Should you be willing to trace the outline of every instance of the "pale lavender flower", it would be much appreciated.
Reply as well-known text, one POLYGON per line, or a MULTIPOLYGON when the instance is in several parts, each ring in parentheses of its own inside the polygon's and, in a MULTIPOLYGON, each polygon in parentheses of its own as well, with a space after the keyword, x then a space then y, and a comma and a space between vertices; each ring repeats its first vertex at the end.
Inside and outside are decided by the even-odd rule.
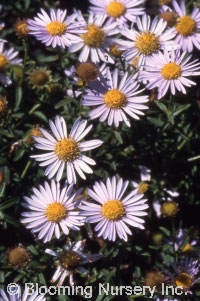
POLYGON ((58 10, 50 9, 50 16, 41 8, 41 12, 36 15, 38 16, 33 19, 28 19, 27 22, 28 26, 29 34, 33 35, 38 40, 39 40, 47 46, 52 46, 54 49, 57 45, 63 48, 68 47, 74 42, 78 40, 77 35, 86 32, 83 28, 83 22, 76 20, 78 14, 74 13, 67 17, 67 10, 63 10, 59 9, 58 10))
POLYGON ((49 125, 53 134, 53 136, 41 127, 40 130, 44 137, 34 137, 36 142, 35 147, 42 150, 47 151, 46 153, 32 156, 31 157, 36 159, 36 161, 41 161, 40 166, 48 166, 45 171, 45 175, 50 179, 56 174, 56 180, 59 181, 62 177, 65 167, 67 170, 67 180, 69 184, 76 183, 76 177, 75 170, 82 179, 86 179, 84 173, 93 173, 93 172, 89 165, 95 165, 96 163, 94 160, 82 154, 84 152, 98 147, 104 142, 96 139, 87 141, 80 142, 89 132, 93 126, 91 125, 86 128, 87 121, 80 118, 76 119, 68 136, 67 131, 67 126, 63 117, 56 116, 55 121, 50 120, 49 125))
POLYGON ((111 178, 113 179, 107 178, 106 185, 102 182, 95 182, 92 190, 88 188, 88 195, 95 201, 83 201, 79 208, 84 211, 82 211, 83 216, 87 216, 85 222, 92 223, 97 223, 95 229, 98 237, 103 236, 103 238, 108 240, 115 241, 118 237, 126 241, 128 240, 127 234, 132 235, 132 233, 126 224, 140 229, 144 229, 144 221, 142 217, 147 215, 146 209, 150 206, 146 205, 147 199, 142 199, 143 194, 138 194, 137 189, 133 190, 125 197, 123 197, 129 183, 129 181, 124 182, 121 178, 117 181, 115 176, 111 178))

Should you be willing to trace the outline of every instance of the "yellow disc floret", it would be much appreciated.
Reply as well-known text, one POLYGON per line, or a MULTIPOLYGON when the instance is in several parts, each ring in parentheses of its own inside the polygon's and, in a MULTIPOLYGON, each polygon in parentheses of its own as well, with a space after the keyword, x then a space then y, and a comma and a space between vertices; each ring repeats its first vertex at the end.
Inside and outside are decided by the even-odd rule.
POLYGON ((183 286, 181 287, 185 290, 188 290, 192 285, 193 284, 193 280, 191 276, 188 274, 183 272, 179 274, 178 274, 175 279, 175 285, 178 286, 183 286))
POLYGON ((21 268, 25 266, 27 266, 26 265, 30 259, 30 256, 27 251, 23 246, 19 246, 8 250, 8 263, 15 267, 16 268, 21 268))
POLYGON ((59 21, 52 21, 51 23, 47 24, 46 29, 49 34, 53 36, 60 36, 64 34, 66 32, 67 28, 66 24, 63 23, 59 21))
POLYGON ((50 80, 50 76, 51 72, 50 71, 45 69, 46 68, 35 68, 37 69, 33 70, 29 77, 29 79, 30 83, 36 87, 36 88, 40 88, 45 86, 49 81, 50 80))
POLYGON ((142 193, 144 193, 148 190, 149 184, 142 182, 140 184, 139 182, 138 193, 144 194, 142 193))
POLYGON ((45 213, 48 220, 52 222, 59 222, 66 217, 67 213, 67 211, 66 207, 62 204, 58 202, 55 201, 55 202, 48 205, 45 213))
POLYGON ((159 38, 153 33, 147 32, 145 32, 141 34, 136 38, 136 47, 138 50, 140 54, 146 55, 150 55, 155 52, 159 50, 160 49, 160 45, 159 38))
POLYGON ((165 64, 163 68, 161 69, 161 73, 164 78, 165 79, 170 80, 179 78, 181 75, 182 71, 181 67, 177 64, 173 62, 172 62, 165 64))
POLYGON ((94 80, 96 80, 99 74, 99 72, 98 68, 95 64, 88 62, 84 62, 79 64, 78 65, 76 68, 76 72, 79 77, 84 81, 88 82, 94 80))
POLYGON ((87 30, 89 31, 86 33, 81 35, 82 38, 85 44, 91 47, 99 47, 103 45, 104 43, 105 38, 105 34, 103 30, 99 27, 95 25, 88 25, 87 30))
POLYGON ((176 24, 177 20, 177 14, 175 12, 167 10, 167 11, 162 12, 159 16, 161 18, 166 21, 168 26, 171 27, 172 27, 176 24))
POLYGON ((155 287, 156 287, 156 290, 160 289, 162 285, 163 282, 164 284, 165 279, 164 275, 159 271, 152 271, 147 273, 145 279, 144 278, 145 284, 146 285, 152 288, 155 287))
POLYGON ((0 54, 0 72, 5 72, 7 65, 8 67, 9 62, 6 57, 7 56, 5 56, 2 54, 0 54))
POLYGON ((80 151, 77 142, 70 138, 64 138, 56 143, 55 152, 59 159, 63 161, 73 161, 79 157, 80 153, 80 151))
POLYGON ((184 36, 189 36, 193 34, 196 30, 196 23, 194 19, 190 16, 183 16, 178 19, 178 22, 176 26, 176 29, 178 33, 184 36))
POLYGON ((39 136, 42 137, 43 135, 41 131, 40 130, 39 126, 37 125, 35 125, 31 130, 28 136, 25 141, 27 142, 25 143, 32 143, 34 142, 34 138, 35 136, 39 136))
POLYGON ((126 10, 126 8, 124 4, 118 1, 112 1, 114 2, 110 2, 106 8, 106 11, 109 16, 115 18, 117 18, 125 14, 126 10))
POLYGON ((167 5, 168 5, 173 1, 171 0, 159 0, 159 2, 160 6, 167 5))
POLYGON ((19 37, 25 37, 28 33, 29 31, 27 27, 27 23, 26 19, 23 18, 23 19, 18 18, 16 24, 14 25, 14 29, 16 33, 19 37))
POLYGON ((122 202, 118 200, 110 200, 108 201, 102 205, 101 212, 104 217, 109 220, 117 220, 121 219, 124 215, 125 214, 125 210, 124 206, 122 202))
POLYGON ((178 211, 178 204, 173 201, 168 201, 164 203, 163 203, 161 207, 161 211, 163 215, 167 217, 171 217, 175 216, 178 211))
POLYGON ((72 251, 67 251, 61 256, 60 261, 61 265, 66 269, 68 270, 72 270, 74 269, 79 265, 80 261, 80 257, 76 252, 72 251))
POLYGON ((122 50, 120 50, 118 49, 119 45, 115 43, 111 45, 109 49, 110 54, 115 57, 120 57, 124 51, 122 50))
POLYGON ((7 108, 7 100, 5 96, 1 96, 0 94, 0 113, 5 112, 7 108))
POLYGON ((108 107, 112 109, 118 109, 122 108, 125 104, 126 100, 126 96, 120 91, 117 89, 112 89, 114 90, 110 90, 104 94, 104 101, 107 106, 108 107))
POLYGON ((194 250, 193 249, 190 243, 186 243, 186 244, 182 250, 183 253, 190 253, 194 250))

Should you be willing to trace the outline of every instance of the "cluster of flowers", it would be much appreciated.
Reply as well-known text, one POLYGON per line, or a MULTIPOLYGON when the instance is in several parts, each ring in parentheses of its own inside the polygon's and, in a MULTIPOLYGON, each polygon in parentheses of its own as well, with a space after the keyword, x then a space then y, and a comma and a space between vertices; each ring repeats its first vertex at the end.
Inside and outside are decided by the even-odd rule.
MULTIPOLYGON (((87 21, 80 11, 74 10, 74 14, 67 16, 67 10, 57 10, 51 9, 49 15, 42 9, 34 19, 24 20, 17 24, 17 29, 23 35, 30 34, 47 46, 66 48, 72 53, 80 51, 79 58, 80 63, 76 69, 65 70, 65 74, 75 81, 74 72, 89 86, 85 89, 82 102, 83 106, 96 106, 89 113, 90 119, 99 118, 100 122, 107 120, 109 126, 113 125, 117 127, 122 122, 131 127, 129 118, 138 119, 148 107, 143 104, 149 101, 149 95, 141 95, 144 90, 158 89, 157 99, 164 97, 169 91, 174 95, 178 91, 186 94, 186 88, 196 84, 189 78, 200 74, 200 62, 192 59, 191 53, 194 47, 200 50, 200 10, 195 8, 189 16, 186 12, 184 0, 180 2, 172 1, 173 9, 164 5, 160 10, 160 15, 153 19, 145 13, 145 9, 139 6, 145 1, 141 0, 122 0, 118 1, 106 0, 90 0, 91 4, 87 21), (123 68, 112 58, 123 58, 123 68), (114 70, 110 69, 112 64, 116 64, 114 70), (96 66, 99 62, 103 63, 101 67, 96 66)), ((74 191, 74 185, 77 181, 77 173, 82 179, 86 179, 85 173, 89 174, 93 172, 89 165, 96 165, 95 161, 82 153, 102 146, 103 141, 97 139, 80 142, 92 130, 92 125, 87 127, 87 121, 77 118, 68 135, 67 126, 63 117, 56 116, 55 121, 49 120, 50 132, 40 127, 41 135, 34 137, 36 142, 35 147, 46 152, 31 156, 40 162, 40 166, 46 166, 45 175, 52 181, 33 189, 31 197, 24 197, 25 201, 22 205, 28 210, 22 213, 22 222, 45 243, 50 242, 54 234, 58 240, 62 232, 67 236, 70 230, 78 230, 86 223, 97 223, 95 230, 97 235, 114 242, 118 237, 126 241, 131 232, 126 224, 137 228, 144 229, 142 216, 147 215, 147 200, 143 199, 144 185, 133 182, 133 189, 124 197, 129 182, 115 176, 106 179, 105 183, 101 181, 94 184, 93 189, 87 189, 88 199, 81 193, 81 189, 74 191), (67 180, 63 188, 61 182, 65 168, 67 180)), ((99 254, 90 255, 83 252, 84 242, 80 241, 74 243, 68 242, 63 250, 56 252, 47 248, 45 252, 58 258, 60 263, 53 277, 52 281, 61 285, 66 277, 70 276, 70 284, 73 286, 72 267, 99 259, 103 255, 99 254)), ((23 61, 17 57, 19 53, 12 48, 4 51, 5 41, 0 40, 0 81, 5 85, 9 85, 11 81, 7 73, 7 68, 12 64, 21 65, 23 61)), ((193 285, 195 276, 198 272, 197 261, 193 261, 186 264, 191 267, 188 273, 193 285)), ((143 176, 142 181, 149 181, 149 171, 143 176)), ((81 91, 71 91, 75 96, 80 95, 81 91)), ((1 295, 5 298, 5 292, 1 291, 1 295)))

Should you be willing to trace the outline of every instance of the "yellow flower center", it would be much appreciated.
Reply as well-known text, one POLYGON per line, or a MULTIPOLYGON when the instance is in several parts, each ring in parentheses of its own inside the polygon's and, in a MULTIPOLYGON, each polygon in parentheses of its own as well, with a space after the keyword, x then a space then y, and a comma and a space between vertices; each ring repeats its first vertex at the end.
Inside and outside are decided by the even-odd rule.
POLYGON ((35 126, 31 131, 31 136, 43 136, 41 131, 40 130, 38 126, 35 126))
POLYGON ((8 263, 16 267, 20 268, 26 265, 30 258, 30 257, 28 253, 24 247, 15 247, 17 248, 10 249, 8 252, 8 263))
POLYGON ((112 109, 117 109, 122 108, 125 104, 126 100, 126 96, 121 92, 117 89, 114 89, 109 91, 104 94, 104 101, 107 106, 108 107, 112 109))
POLYGON ((139 183, 138 192, 138 193, 142 193, 141 194, 146 192, 148 190, 149 184, 143 182, 139 183))
POLYGON ((52 21, 51 23, 47 24, 46 29, 49 34, 53 36, 60 36, 64 34, 66 32, 67 28, 66 24, 63 23, 58 21, 52 21))
POLYGON ((180 77, 182 72, 182 70, 180 66, 173 62, 172 62, 165 64, 161 70, 161 73, 164 78, 168 80, 176 79, 180 77))
POLYGON ((59 159, 63 161, 73 161, 79 157, 80 153, 80 151, 77 142, 70 138, 64 138, 56 143, 55 152, 59 159))
POLYGON ((31 130, 30 134, 29 135, 26 139, 25 141, 28 143, 32 143, 34 142, 34 138, 35 136, 39 136, 42 137, 43 135, 41 131, 40 130, 40 129, 38 125, 35 125, 31 130))
POLYGON ((114 56, 115 57, 120 57, 122 55, 123 51, 124 50, 120 50, 119 51, 118 46, 115 42, 113 45, 111 45, 109 50, 110 54, 114 56))
POLYGON ((59 222, 66 217, 67 213, 67 211, 66 207, 62 204, 55 201, 54 203, 48 205, 45 213, 48 220, 52 222, 59 222))
POLYGON ((121 201, 117 200, 110 200, 108 201, 102 205, 101 212, 104 217, 109 220, 118 220, 122 218, 120 217, 123 217, 125 213, 125 209, 123 203, 121 201))
POLYGON ((33 72, 30 76, 30 82, 34 85, 40 87, 45 85, 49 80, 49 73, 47 71, 40 69, 38 70, 33 71, 33 72))
POLYGON ((163 215, 167 217, 171 217, 175 216, 178 211, 178 207, 177 203, 176 203, 172 201, 170 201, 163 203, 163 204, 161 208, 161 211, 163 215))
POLYGON ((184 290, 185 290, 189 289, 192 285, 193 281, 190 275, 186 273, 180 273, 180 274, 176 276, 175 281, 176 286, 182 286, 184 290))
POLYGON ((165 11, 158 16, 163 19, 168 23, 166 24, 170 27, 172 27, 176 24, 177 20, 177 16, 175 12, 167 11, 165 11))
POLYGON ((0 113, 4 112, 7 108, 7 102, 6 97, 0 95, 0 113))
POLYGON ((2 54, 0 54, 0 72, 4 72, 5 71, 7 66, 9 63, 6 57, 2 54))
POLYGON ((162 6, 165 5, 169 5, 170 4, 172 0, 159 0, 159 4, 162 6))
POLYGON ((66 252, 61 256, 60 260, 61 264, 65 269, 70 270, 74 269, 75 268, 79 265, 80 261, 80 257, 76 252, 72 251, 68 251, 66 252))
POLYGON ((25 19, 21 19, 19 17, 15 25, 14 26, 15 31, 18 36, 21 37, 25 37, 28 33, 27 23, 25 19))
POLYGON ((163 282, 164 284, 165 279, 164 275, 161 272, 157 271, 151 271, 153 272, 149 272, 146 274, 145 281, 145 285, 146 285, 152 288, 155 287, 156 287, 157 291, 161 287, 163 282))
POLYGON ((182 251, 184 253, 188 253, 192 251, 193 250, 192 246, 188 243, 187 242, 182 251))
POLYGON ((125 14, 126 10, 126 8, 124 4, 120 2, 116 1, 112 1, 114 2, 109 3, 107 7, 106 6, 106 11, 108 15, 114 18, 117 18, 125 14))
POLYGON ((104 43, 105 38, 105 34, 103 30, 99 27, 95 25, 88 25, 87 30, 89 31, 86 33, 81 35, 85 44, 92 47, 99 47, 103 45, 104 43))
POLYGON ((178 19, 178 22, 176 26, 176 29, 178 33, 183 35, 185 36, 189 36, 193 34, 195 32, 196 28, 196 23, 194 19, 190 16, 183 16, 178 19))
POLYGON ((76 69, 77 74, 82 80, 87 82, 89 81, 96 80, 99 74, 99 71, 96 65, 89 62, 85 62, 87 63, 80 63, 76 69))
POLYGON ((136 38, 136 46, 140 53, 141 54, 146 55, 150 55, 155 52, 159 50, 160 49, 160 45, 159 38, 153 33, 147 32, 145 32, 141 34, 136 38))

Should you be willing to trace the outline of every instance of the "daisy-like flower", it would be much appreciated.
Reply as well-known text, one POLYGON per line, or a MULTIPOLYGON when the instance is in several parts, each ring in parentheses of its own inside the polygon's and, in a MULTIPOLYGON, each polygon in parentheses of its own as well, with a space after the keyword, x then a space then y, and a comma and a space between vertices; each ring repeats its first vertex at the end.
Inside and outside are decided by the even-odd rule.
POLYGON ((110 63, 114 64, 114 60, 112 58, 109 53, 109 48, 111 41, 110 37, 114 35, 119 33, 119 30, 117 29, 116 22, 109 24, 105 23, 106 18, 106 14, 99 15, 95 15, 91 12, 89 15, 87 24, 79 10, 78 12, 78 18, 81 22, 85 22, 86 33, 80 35, 79 40, 72 44, 69 49, 70 52, 76 52, 81 50, 79 57, 79 62, 86 62, 89 58, 93 63, 97 63, 101 61, 110 63))
POLYGON ((155 211, 158 218, 160 218, 162 214, 163 215, 166 217, 174 217, 178 211, 178 203, 175 202, 174 199, 175 198, 179 196, 179 194, 180 193, 169 190, 168 190, 165 188, 163 190, 165 194, 166 193, 165 197, 162 198, 161 202, 157 201, 156 200, 153 204, 153 207, 155 211))
POLYGON ((50 69, 49 71, 46 67, 38 67, 36 68, 30 72, 29 73, 29 83, 36 89, 40 89, 40 90, 45 88, 50 81, 52 81, 52 77, 50 69))
POLYGON ((28 263, 30 261, 31 257, 27 249, 21 244, 20 244, 16 247, 8 249, 7 256, 7 261, 10 266, 11 264, 13 268, 16 269, 24 268, 28 263))
POLYGON ((198 8, 194 8, 190 16, 187 14, 184 0, 181 0, 180 5, 176 2, 178 1, 172 0, 172 4, 175 10, 179 17, 177 21, 177 23, 175 27, 177 33, 176 40, 176 41, 184 51, 192 52, 194 47, 195 47, 200 50, 200 32, 199 34, 200 26, 200 11, 198 8))
POLYGON ((28 32, 27 26, 27 22, 25 18, 22 19, 20 18, 19 17, 14 25, 14 30, 17 36, 21 38, 23 38, 27 36, 28 32))
POLYGON ((191 290, 190 290, 193 285, 199 280, 199 277, 197 277, 197 273, 198 275, 200 269, 199 265, 199 261, 192 258, 187 257, 183 259, 177 264, 173 264, 173 268, 175 273, 176 274, 170 277, 175 286, 181 286, 183 289, 185 291, 192 294, 191 290))
POLYGON ((76 177, 75 170, 82 179, 86 179, 84 173, 93 173, 92 169, 87 165, 94 165, 96 164, 94 160, 81 153, 98 147, 104 142, 97 139, 81 142, 79 141, 87 135, 92 128, 92 125, 86 127, 88 121, 83 120, 79 117, 73 125, 69 135, 67 133, 67 127, 65 121, 63 117, 56 116, 55 121, 50 120, 49 125, 53 133, 54 137, 45 130, 41 128, 40 129, 44 137, 34 137, 35 141, 38 142, 35 146, 36 148, 48 151, 48 153, 37 155, 30 156, 36 159, 36 161, 41 161, 40 166, 48 166, 45 171, 45 175, 52 179, 56 173, 56 180, 60 181, 64 170, 66 166, 67 172, 67 180, 69 184, 76 183, 76 177))
POLYGON ((123 25, 127 23, 127 20, 133 22, 135 22, 136 18, 136 16, 145 14, 144 13, 144 8, 140 7, 137 7, 144 3, 144 0, 134 0, 136 1, 128 0, 101 0, 97 1, 93 0, 89 0, 89 1, 93 6, 90 7, 89 10, 94 13, 98 15, 99 14, 106 14, 109 19, 110 24, 116 20, 119 25, 123 25))
POLYGON ((67 91, 67 95, 68 95, 75 98, 82 94, 83 90, 83 87, 88 85, 88 82, 93 81, 99 80, 102 81, 103 77, 106 73, 107 69, 107 65, 105 63, 99 68, 96 64, 89 62, 85 62, 81 63, 79 62, 76 67, 74 66, 67 70, 65 70, 65 74, 71 81, 73 85, 77 88, 81 88, 81 90, 74 90, 68 89, 67 91))
POLYGON ((149 184, 145 182, 149 182, 151 179, 151 170, 144 166, 139 166, 140 172, 140 177, 141 181, 139 183, 134 181, 132 181, 132 183, 133 187, 138 189, 138 193, 144 193, 148 190, 149 186, 149 184))
POLYGON ((181 52, 180 50, 176 50, 176 51, 160 53, 152 56, 152 58, 148 60, 148 65, 145 66, 145 70, 141 70, 139 78, 148 82, 147 87, 149 89, 158 88, 158 100, 165 96, 168 90, 174 95, 176 94, 176 89, 186 95, 185 85, 187 88, 197 84, 188 78, 188 77, 200 75, 200 63, 198 59, 190 61, 192 57, 190 54, 188 57, 186 52, 181 52))
POLYGON ((61 46, 62 48, 69 47, 73 42, 77 40, 77 35, 86 32, 83 29, 83 22, 77 21, 77 13, 73 13, 72 15, 67 17, 67 10, 63 10, 59 9, 58 10, 50 9, 50 17, 42 8, 40 13, 38 13, 37 17, 34 18, 34 20, 30 19, 27 20, 28 25, 27 28, 30 34, 34 35, 37 40, 39 40, 47 46, 51 45, 54 49, 57 46, 61 46))
POLYGON ((22 59, 17 58, 19 52, 14 50, 14 48, 11 48, 7 50, 4 50, 4 42, 0 41, 0 82, 5 85, 10 85, 11 83, 11 81, 9 77, 6 73, 8 68, 11 66, 9 65, 21 65, 22 63, 22 59))
POLYGON ((129 39, 129 40, 116 39, 118 44, 121 45, 121 49, 124 49, 125 51, 123 55, 130 64, 134 58, 139 57, 138 66, 145 64, 146 60, 152 57, 152 55, 159 52, 159 50, 170 49, 177 48, 177 46, 173 40, 176 34, 175 28, 166 29, 168 23, 162 19, 155 17, 151 23, 151 17, 145 14, 141 18, 137 16, 136 24, 138 28, 138 32, 134 29, 129 29, 127 28, 121 31, 121 35, 129 39))
POLYGON ((50 185, 45 181, 44 186, 40 185, 39 189, 33 188, 33 194, 29 197, 24 197, 25 202, 21 204, 30 211, 22 213, 23 218, 21 220, 22 223, 26 224, 26 228, 31 228, 33 233, 39 232, 38 237, 39 239, 43 239, 44 244, 45 243, 51 240, 54 233, 57 239, 59 239, 61 234, 60 229, 64 232, 65 236, 69 234, 69 229, 79 230, 79 226, 83 225, 84 218, 80 214, 80 210, 77 208, 80 202, 76 198, 80 195, 81 189, 73 192, 73 185, 67 186, 67 183, 64 188, 60 190, 60 184, 56 183, 52 180, 50 185))
POLYGON ((12 283, 6 287, 9 295, 8 297, 4 290, 0 288, 0 301, 44 301, 47 299, 42 295, 38 295, 38 292, 36 291, 31 294, 30 292, 29 294, 29 288, 26 287, 22 296, 22 291, 20 285, 15 284, 15 287, 12 283))
POLYGON ((147 215, 146 209, 150 206, 146 205, 147 199, 142 199, 143 194, 138 194, 137 189, 133 190, 125 197, 123 196, 130 181, 123 182, 121 178, 117 181, 116 177, 111 177, 113 179, 107 178, 106 185, 102 182, 96 182, 93 187, 94 190, 88 189, 88 195, 99 204, 91 201, 83 201, 80 207, 84 216, 88 216, 85 221, 89 223, 97 223, 97 224, 94 230, 98 232, 97 236, 103 236, 104 239, 115 241, 118 234, 120 239, 126 240, 127 242, 128 238, 127 234, 131 235, 132 234, 130 230, 126 224, 130 225, 137 228, 144 229, 143 225, 144 221, 141 217, 147 215))
POLYGON ((112 76, 109 69, 107 67, 107 80, 106 84, 102 85, 101 83, 95 83, 95 85, 90 84, 91 90, 87 89, 86 92, 87 93, 84 97, 83 104, 85 106, 98 106, 88 114, 92 120, 99 117, 101 122, 108 120, 108 125, 112 125, 114 123, 115 127, 118 127, 120 122, 124 121, 126 125, 130 127, 130 123, 126 115, 126 114, 135 119, 139 119, 139 115, 143 115, 145 114, 141 111, 149 108, 142 104, 148 102, 148 95, 137 96, 145 90, 143 89, 139 90, 139 85, 135 79, 135 75, 128 76, 127 72, 121 77, 119 82, 119 74, 118 69, 114 70, 112 76))
POLYGON ((90 254, 83 252, 85 245, 85 240, 79 241, 75 243, 69 240, 64 246, 62 249, 60 249, 56 252, 50 249, 46 249, 45 252, 50 255, 56 257, 57 262, 58 266, 55 272, 51 281, 53 283, 57 282, 57 286, 58 286, 62 285, 66 277, 69 277, 69 282, 71 286, 74 286, 74 274, 77 270, 78 271, 84 274, 88 274, 87 270, 81 265, 94 262, 99 259, 102 258, 102 254, 90 254))

